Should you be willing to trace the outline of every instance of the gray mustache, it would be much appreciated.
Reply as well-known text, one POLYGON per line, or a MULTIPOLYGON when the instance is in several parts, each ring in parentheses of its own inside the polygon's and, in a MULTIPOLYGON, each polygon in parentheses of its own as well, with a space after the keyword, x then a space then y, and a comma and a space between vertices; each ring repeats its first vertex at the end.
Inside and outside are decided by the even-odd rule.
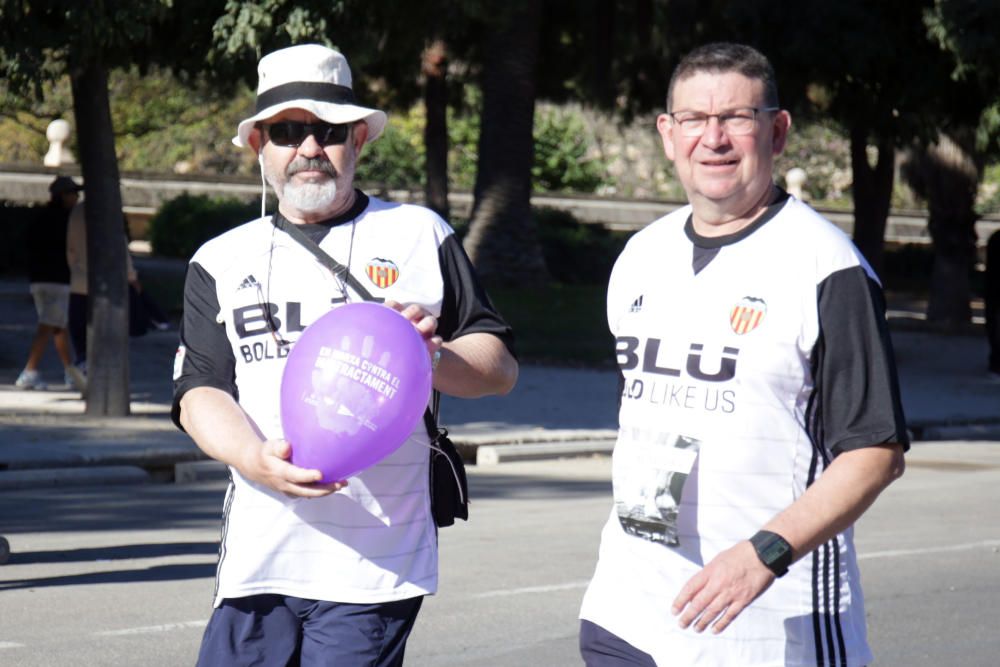
POLYGON ((310 170, 322 171, 324 173, 335 179, 337 176, 337 171, 329 161, 321 158, 313 158, 299 157, 292 161, 286 169, 287 176, 291 176, 301 171, 310 170))

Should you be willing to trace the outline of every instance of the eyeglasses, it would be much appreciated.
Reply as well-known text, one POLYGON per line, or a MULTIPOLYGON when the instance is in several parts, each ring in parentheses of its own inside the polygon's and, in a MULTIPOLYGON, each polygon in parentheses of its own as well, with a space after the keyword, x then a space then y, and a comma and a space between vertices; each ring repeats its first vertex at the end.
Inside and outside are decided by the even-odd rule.
POLYGON ((284 147, 297 147, 303 143, 308 136, 312 135, 320 146, 340 145, 346 142, 350 132, 351 124, 333 124, 325 122, 307 123, 296 121, 281 121, 262 125, 270 140, 276 145, 284 147))
POLYGON ((763 108, 746 107, 733 109, 716 114, 709 114, 693 111, 683 111, 673 112, 668 114, 672 120, 680 129, 682 135, 686 137, 699 137, 705 132, 710 118, 716 118, 722 130, 731 136, 747 135, 752 133, 756 127, 757 114, 764 112, 778 111, 781 107, 771 107, 763 108))

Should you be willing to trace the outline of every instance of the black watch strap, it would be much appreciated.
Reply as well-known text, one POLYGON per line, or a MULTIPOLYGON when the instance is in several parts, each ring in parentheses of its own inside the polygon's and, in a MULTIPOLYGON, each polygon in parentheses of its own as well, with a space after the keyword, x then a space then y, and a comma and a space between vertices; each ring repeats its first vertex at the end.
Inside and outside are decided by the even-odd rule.
POLYGON ((764 565, 774 573, 776 577, 781 577, 786 574, 793 559, 793 551, 791 545, 782 537, 775 532, 761 530, 749 539, 756 551, 758 557, 764 565))

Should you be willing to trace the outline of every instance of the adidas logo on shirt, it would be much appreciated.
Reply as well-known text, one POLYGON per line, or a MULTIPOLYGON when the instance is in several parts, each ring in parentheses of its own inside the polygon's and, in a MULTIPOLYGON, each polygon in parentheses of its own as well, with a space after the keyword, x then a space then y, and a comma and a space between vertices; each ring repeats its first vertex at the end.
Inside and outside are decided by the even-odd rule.
POLYGON ((635 301, 634 300, 629 308, 629 313, 637 313, 641 311, 643 305, 643 301, 644 295, 640 295, 635 301))
POLYGON ((251 274, 244 278, 237 288, 237 290, 240 290, 248 288, 256 288, 260 286, 255 277, 251 274))

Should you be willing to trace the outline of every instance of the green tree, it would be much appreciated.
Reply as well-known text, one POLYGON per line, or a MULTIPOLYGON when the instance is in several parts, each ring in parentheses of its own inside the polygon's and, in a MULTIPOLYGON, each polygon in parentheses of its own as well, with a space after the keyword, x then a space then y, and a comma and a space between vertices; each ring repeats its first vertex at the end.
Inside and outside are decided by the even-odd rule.
MULTIPOLYGON (((142 70, 135 66, 114 68, 108 72, 110 104, 117 156, 121 171, 185 171, 224 174, 232 174, 256 165, 256 160, 230 143, 234 127, 253 107, 253 95, 245 86, 223 89, 201 76, 195 77, 178 75, 163 67, 153 66, 142 70)), ((18 163, 39 163, 48 146, 45 135, 48 122, 64 115, 74 107, 69 79, 65 76, 51 82, 42 82, 42 98, 14 94, 0 83, 0 153, 6 161, 18 163)), ((75 132, 70 141, 70 148, 76 153, 75 132)))
POLYGON ((929 140, 917 143, 903 170, 914 190, 928 202, 930 231, 934 248, 934 259, 927 313, 928 319, 948 324, 965 324, 971 319, 970 280, 975 260, 975 198, 987 158, 996 155, 1000 146, 1000 40, 996 28, 1000 23, 1000 5, 980 0, 937 0, 924 13, 924 22, 931 40, 951 59, 949 90, 943 90, 940 132, 929 140))
POLYGON ((943 130, 935 140, 916 144, 903 163, 901 173, 913 191, 928 203, 928 225, 934 252, 927 312, 928 320, 954 325, 968 323, 971 318, 971 280, 976 251, 975 223, 977 219, 975 204, 978 186, 983 170, 982 153, 975 149, 972 128, 953 127, 943 130))
POLYGON ((128 307, 125 254, 121 225, 122 205, 108 89, 108 73, 113 67, 167 61, 176 68, 205 66, 196 46, 207 43, 206 18, 213 10, 213 1, 179 2, 168 0, 137 0, 127 3, 100 0, 90 3, 56 0, 44 3, 27 3, 16 0, 0 0, 0 71, 12 92, 33 91, 38 98, 43 90, 43 82, 69 77, 76 123, 79 159, 86 187, 86 204, 89 296, 88 331, 89 381, 86 412, 92 415, 126 415, 129 411, 128 335, 128 307), (177 50, 179 42, 189 48, 177 50))
POLYGON ((538 227, 532 216, 530 203, 533 156, 533 126, 537 75, 536 71, 541 22, 541 3, 530 0, 516 0, 508 3, 487 2, 494 16, 495 26, 485 37, 482 79, 483 99, 477 173, 471 222, 463 245, 483 279, 490 282, 517 285, 527 285, 548 282, 548 274, 538 235, 538 227))
POLYGON ((810 35, 808 39, 800 37, 792 57, 806 64, 802 78, 812 110, 830 114, 846 128, 851 142, 854 212, 854 241, 876 270, 881 271, 885 232, 895 173, 895 158, 898 147, 909 145, 915 139, 933 136, 940 118, 941 91, 948 88, 948 61, 927 38, 922 19, 928 0, 893 0, 873 4, 859 1, 831 4, 813 0, 801 9, 805 24, 790 29, 810 35), (906 57, 886 57, 888 52, 903 53, 906 57))

